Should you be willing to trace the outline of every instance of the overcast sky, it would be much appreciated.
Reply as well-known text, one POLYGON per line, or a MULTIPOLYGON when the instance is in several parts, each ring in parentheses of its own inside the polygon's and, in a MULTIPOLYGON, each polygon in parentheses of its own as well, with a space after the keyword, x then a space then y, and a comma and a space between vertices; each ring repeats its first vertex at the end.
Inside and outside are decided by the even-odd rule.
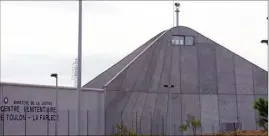
MULTIPOLYGON (((73 86, 72 73, 72 64, 77 54, 78 14, 78 1, 1 1, 1 81, 8 82, 39 84, 54 85, 55 81, 50 77, 50 73, 57 72, 59 75, 59 86, 73 86)), ((173 26, 173 1, 112 1, 108 2, 102 1, 85 1, 83 4, 83 45, 82 84, 86 83, 105 70, 152 37, 160 32, 173 26)), ((267 70, 267 45, 259 43, 263 39, 267 39, 267 28, 268 23, 266 19, 268 10, 266 1, 242 1, 238 2, 228 1, 223 2, 217 1, 203 1, 199 2, 191 1, 181 1, 180 18, 180 25, 187 26, 199 32, 266 70, 267 70)))

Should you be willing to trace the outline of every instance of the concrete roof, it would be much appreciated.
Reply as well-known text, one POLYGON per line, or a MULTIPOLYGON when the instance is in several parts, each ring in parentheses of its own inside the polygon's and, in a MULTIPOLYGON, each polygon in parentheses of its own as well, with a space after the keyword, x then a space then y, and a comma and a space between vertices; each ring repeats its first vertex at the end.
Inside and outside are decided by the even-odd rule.
POLYGON ((83 87, 88 88, 103 88, 104 85, 108 84, 111 80, 112 79, 116 77, 120 72, 121 71, 128 65, 133 62, 136 58, 144 52, 147 48, 148 47, 154 43, 157 38, 160 38, 160 35, 164 33, 166 31, 164 31, 153 37, 153 38, 146 42, 141 46, 140 46, 135 50, 128 55, 112 66, 100 74, 92 80, 84 85, 83 87))
MULTIPOLYGON (((170 81, 169 77, 173 78, 173 77, 178 78, 176 70, 186 66, 186 70, 180 78, 186 78, 186 80, 194 82, 197 79, 192 79, 192 77, 197 77, 199 73, 201 79, 203 77, 199 71, 209 72, 213 74, 214 79, 209 79, 216 83, 216 76, 212 73, 216 73, 217 69, 222 69, 217 67, 217 63, 214 61, 218 61, 220 63, 225 63, 228 58, 234 66, 237 61, 241 62, 242 60, 242 65, 252 65, 251 67, 260 69, 257 71, 261 71, 262 75, 267 72, 245 59, 234 53, 210 39, 190 28, 183 26, 178 26, 162 32, 158 34, 131 53, 111 67, 83 86, 83 87, 88 88, 106 88, 110 90, 118 89, 120 85, 121 90, 127 90, 123 88, 144 90, 144 89, 148 90, 150 88, 142 86, 147 86, 157 78, 161 73, 163 81, 161 81, 157 84, 168 84, 170 81), (195 47, 190 47, 176 48, 170 43, 172 35, 186 35, 195 37, 195 47), (174 66, 178 65, 180 59, 182 66, 174 66), (196 68, 197 62, 200 63, 198 69, 196 68), (189 71, 193 71, 194 69, 194 73, 189 71), (156 65, 159 64, 160 66, 156 65), (141 86, 137 87, 134 86, 141 86)), ((151 89, 158 89, 157 85, 151 89)), ((206 79, 209 78, 208 75, 204 75, 206 79)), ((171 82, 174 80, 179 80, 177 79, 173 79, 171 82)), ((188 86, 192 86, 190 83, 188 86)))

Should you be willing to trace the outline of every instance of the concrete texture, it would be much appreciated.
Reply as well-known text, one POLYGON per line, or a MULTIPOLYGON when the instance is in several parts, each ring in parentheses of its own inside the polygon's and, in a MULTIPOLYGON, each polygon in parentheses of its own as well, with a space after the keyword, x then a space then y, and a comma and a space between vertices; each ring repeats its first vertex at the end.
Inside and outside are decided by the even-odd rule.
MULTIPOLYGON (((252 107, 253 100, 259 97, 266 97, 268 89, 268 72, 260 68, 191 28, 179 26, 160 33, 148 41, 107 70, 102 73, 83 87, 90 88, 104 88, 105 92, 91 91, 83 91, 81 103, 83 112, 80 114, 83 118, 81 132, 85 134, 95 135, 104 133, 109 134, 115 132, 114 125, 122 123, 138 133, 149 134, 166 134, 181 135, 178 128, 180 124, 184 123, 188 114, 195 116, 196 119, 201 120, 202 127, 197 130, 198 133, 209 133, 221 130, 220 123, 228 123, 241 122, 243 129, 260 129, 256 126, 257 114, 252 107), (194 46, 186 46, 172 45, 172 35, 190 36, 194 36, 194 46), (175 86, 172 88, 167 88, 163 85, 175 86), (171 92, 171 100, 168 94, 171 92)), ((49 87, 14 85, 1 85, 0 97, 1 105, 3 105, 3 97, 9 96, 11 101, 17 99, 43 101, 52 101, 55 105, 55 88, 49 87)), ((75 135, 76 108, 75 89, 62 88, 59 97, 59 113, 61 117, 58 123, 59 127, 59 134, 64 135, 75 135)), ((54 135, 55 131, 55 122, 21 122, 0 122, 0 132, 11 135, 16 134, 18 135, 31 134, 35 135, 40 134, 44 135, 49 134, 54 135)), ((185 134, 192 134, 192 130, 188 130, 185 134)))
POLYGON ((213 44, 197 44, 198 50, 198 57, 197 55, 198 60, 198 64, 199 72, 198 70, 199 78, 199 87, 200 93, 211 94, 216 94, 217 92, 217 77, 216 72, 217 74, 216 67, 216 46, 213 44))
POLYGON ((204 134, 208 134, 212 133, 219 132, 219 114, 218 103, 218 99, 217 95, 202 95, 200 96, 201 106, 201 117, 202 133, 204 134))
POLYGON ((238 114, 240 122, 242 122, 242 129, 249 130, 254 129, 256 128, 255 111, 252 107, 254 100, 254 96, 252 95, 239 95, 237 96, 238 110, 238 114))
POLYGON ((166 130, 167 116, 167 109, 168 95, 166 94, 158 94, 157 97, 154 111, 153 115, 152 128, 153 126, 152 130, 152 134, 166 134, 166 130))
POLYGON ((216 46, 216 55, 217 65, 217 69, 218 93, 221 94, 235 94, 235 83, 234 66, 234 62, 233 58, 234 54, 230 51, 221 46, 216 46))
MULTIPOLYGON (((1 99, 8 98, 8 103, 4 103, 1 100, 1 106, 19 106, 19 112, 14 111, 8 112, 10 111, 0 112, 5 115, 5 120, 1 122, 1 134, 8 135, 50 135, 55 135, 56 124, 58 127, 58 135, 72 135, 76 134, 76 109, 77 105, 76 94, 75 88, 58 88, 59 93, 58 96, 58 112, 59 120, 57 124, 56 121, 40 120, 39 116, 54 115, 58 115, 54 112, 26 112, 24 111, 27 106, 35 106, 56 107, 56 87, 47 86, 19 84, 1 83, 1 99), (12 115, 26 116, 28 118, 25 120, 12 120, 6 118, 12 115), (14 101, 28 101, 28 104, 15 104, 14 101), (49 102, 51 105, 43 105, 43 102, 49 102), (40 105, 37 103, 40 102, 40 105)), ((104 102, 103 104, 104 98, 103 92, 84 90, 82 90, 81 97, 81 126, 83 126, 80 130, 81 134, 87 134, 91 135, 104 134, 104 102)))
MULTIPOLYGON (((182 98, 181 105, 180 104, 182 111, 181 117, 182 119, 182 123, 185 123, 187 118, 188 113, 189 114, 195 117, 195 119, 200 120, 201 120, 201 110, 200 101, 200 97, 199 95, 195 95, 183 94, 185 95, 181 95, 181 100, 182 98)), ((184 132, 184 134, 192 134, 192 130, 187 130, 189 131, 184 132)), ((200 127, 197 131, 198 132, 202 132, 201 131, 200 127)), ((196 133, 198 134, 200 133, 196 133)))
POLYGON ((151 78, 152 78, 151 81, 151 86, 149 92, 157 92, 159 91, 160 81, 162 74, 162 70, 164 61, 165 53, 166 46, 163 46, 163 45, 162 41, 160 44, 162 45, 160 49, 159 53, 157 57, 158 58, 156 67, 152 69, 154 72, 151 78))
MULTIPOLYGON (((171 135, 181 135, 180 131, 179 130, 179 126, 180 126, 182 121, 181 119, 181 115, 182 109, 180 108, 181 103, 181 99, 179 94, 172 94, 171 97, 171 135)), ((169 115, 169 113, 167 114, 169 115)), ((168 117, 169 120, 169 116, 168 117)))
POLYGON ((123 109, 125 105, 128 101, 130 95, 131 94, 125 91, 116 91, 113 93, 116 93, 116 96, 109 104, 106 108, 105 111, 105 126, 106 132, 110 133, 113 132, 113 128, 118 124, 120 124, 122 120, 121 116, 123 115, 123 109), (114 118, 111 118, 112 117, 114 118))
POLYGON ((268 90, 268 76, 267 71, 264 70, 255 65, 253 65, 253 74, 254 90, 255 94, 267 94, 268 90))
POLYGON ((180 50, 180 63, 181 69, 180 67, 181 83, 181 92, 184 93, 199 93, 198 86, 198 70, 197 53, 197 46, 193 46, 191 47, 187 47, 185 48, 181 47, 180 50))
POLYGON ((152 130, 152 127, 156 127, 154 126, 153 125, 153 117, 157 95, 156 93, 148 93, 147 96, 143 109, 142 115, 141 118, 142 130, 140 131, 144 134, 151 134, 152 130))
MULTIPOLYGON (((205 133, 220 130, 220 123, 227 123, 242 122, 243 128, 248 129, 255 129, 256 125, 255 112, 252 108, 252 103, 256 95, 267 95, 267 83, 268 81, 267 72, 245 59, 241 57, 198 32, 188 27, 179 26, 160 33, 151 39, 125 58, 84 86, 90 87, 103 86, 107 90, 106 95, 106 133, 113 131, 111 126, 121 120, 129 127, 140 133, 152 134, 168 134, 171 126, 171 134, 180 134, 178 128, 182 121, 185 121, 188 112, 201 120, 203 127, 197 131, 205 133), (186 46, 172 45, 172 35, 193 36, 195 45, 191 46, 186 46), (169 92, 172 92, 171 109, 171 124, 169 121, 169 92), (164 85, 174 85, 174 88, 165 88, 164 85)), ((188 130, 186 134, 192 133, 188 130)))
POLYGON ((253 64, 250 63, 244 59, 236 55, 234 57, 235 66, 235 70, 236 88, 237 94, 254 94, 253 89, 253 83, 252 66, 253 64))
POLYGON ((122 69, 132 60, 147 47, 158 37, 164 32, 161 32, 148 41, 143 44, 143 45, 139 47, 134 51, 125 57, 117 63, 111 67, 109 68, 101 74, 94 79, 92 80, 88 83, 83 86, 83 87, 88 88, 101 88, 118 73, 120 69, 122 69))
POLYGON ((180 93, 181 89, 180 91, 181 86, 180 79, 180 72, 181 74, 180 69, 180 48, 176 47, 173 47, 171 62, 172 62, 171 67, 170 80, 170 84, 175 86, 173 87, 175 88, 173 88, 169 91, 173 92, 180 93))
POLYGON ((220 123, 228 123, 237 122, 237 105, 236 96, 234 95, 219 95, 219 101, 218 99, 219 105, 219 113, 220 123))

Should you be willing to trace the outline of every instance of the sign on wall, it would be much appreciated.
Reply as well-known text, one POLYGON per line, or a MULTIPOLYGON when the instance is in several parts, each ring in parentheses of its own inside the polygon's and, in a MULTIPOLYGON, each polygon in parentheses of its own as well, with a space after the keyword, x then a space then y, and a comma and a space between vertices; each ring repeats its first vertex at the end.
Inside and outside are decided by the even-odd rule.
POLYGON ((22 121, 26 120, 37 121, 57 121, 59 120, 59 116, 56 112, 56 107, 53 106, 53 102, 49 101, 34 101, 16 100, 10 101, 8 97, 4 97, 3 99, 3 103, 0 108, 1 113, 0 116, 1 121, 22 121))

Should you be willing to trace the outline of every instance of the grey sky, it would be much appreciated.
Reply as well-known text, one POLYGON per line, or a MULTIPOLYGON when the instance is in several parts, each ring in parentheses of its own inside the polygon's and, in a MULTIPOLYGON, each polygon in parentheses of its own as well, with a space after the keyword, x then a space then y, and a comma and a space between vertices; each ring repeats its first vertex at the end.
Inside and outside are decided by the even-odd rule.
MULTIPOLYGON (((59 85, 64 86, 72 86, 73 82, 71 79, 72 71, 72 64, 76 56, 77 48, 78 1, 40 1, 36 2, 32 1, 1 1, 1 81, 25 83, 54 85, 54 80, 49 77, 50 73, 55 72, 59 73, 59 85)), ((172 27, 173 23, 173 1, 112 1, 108 2, 102 1, 85 1, 83 4, 83 60, 82 83, 84 84, 115 63, 153 36, 164 30, 172 27)), ((203 1, 200 2, 188 1, 181 2, 180 21, 180 25, 191 27, 206 36, 263 68, 267 70, 267 46, 259 43, 263 39, 267 39, 267 1, 245 1, 237 2, 227 1, 223 2, 203 1)))

